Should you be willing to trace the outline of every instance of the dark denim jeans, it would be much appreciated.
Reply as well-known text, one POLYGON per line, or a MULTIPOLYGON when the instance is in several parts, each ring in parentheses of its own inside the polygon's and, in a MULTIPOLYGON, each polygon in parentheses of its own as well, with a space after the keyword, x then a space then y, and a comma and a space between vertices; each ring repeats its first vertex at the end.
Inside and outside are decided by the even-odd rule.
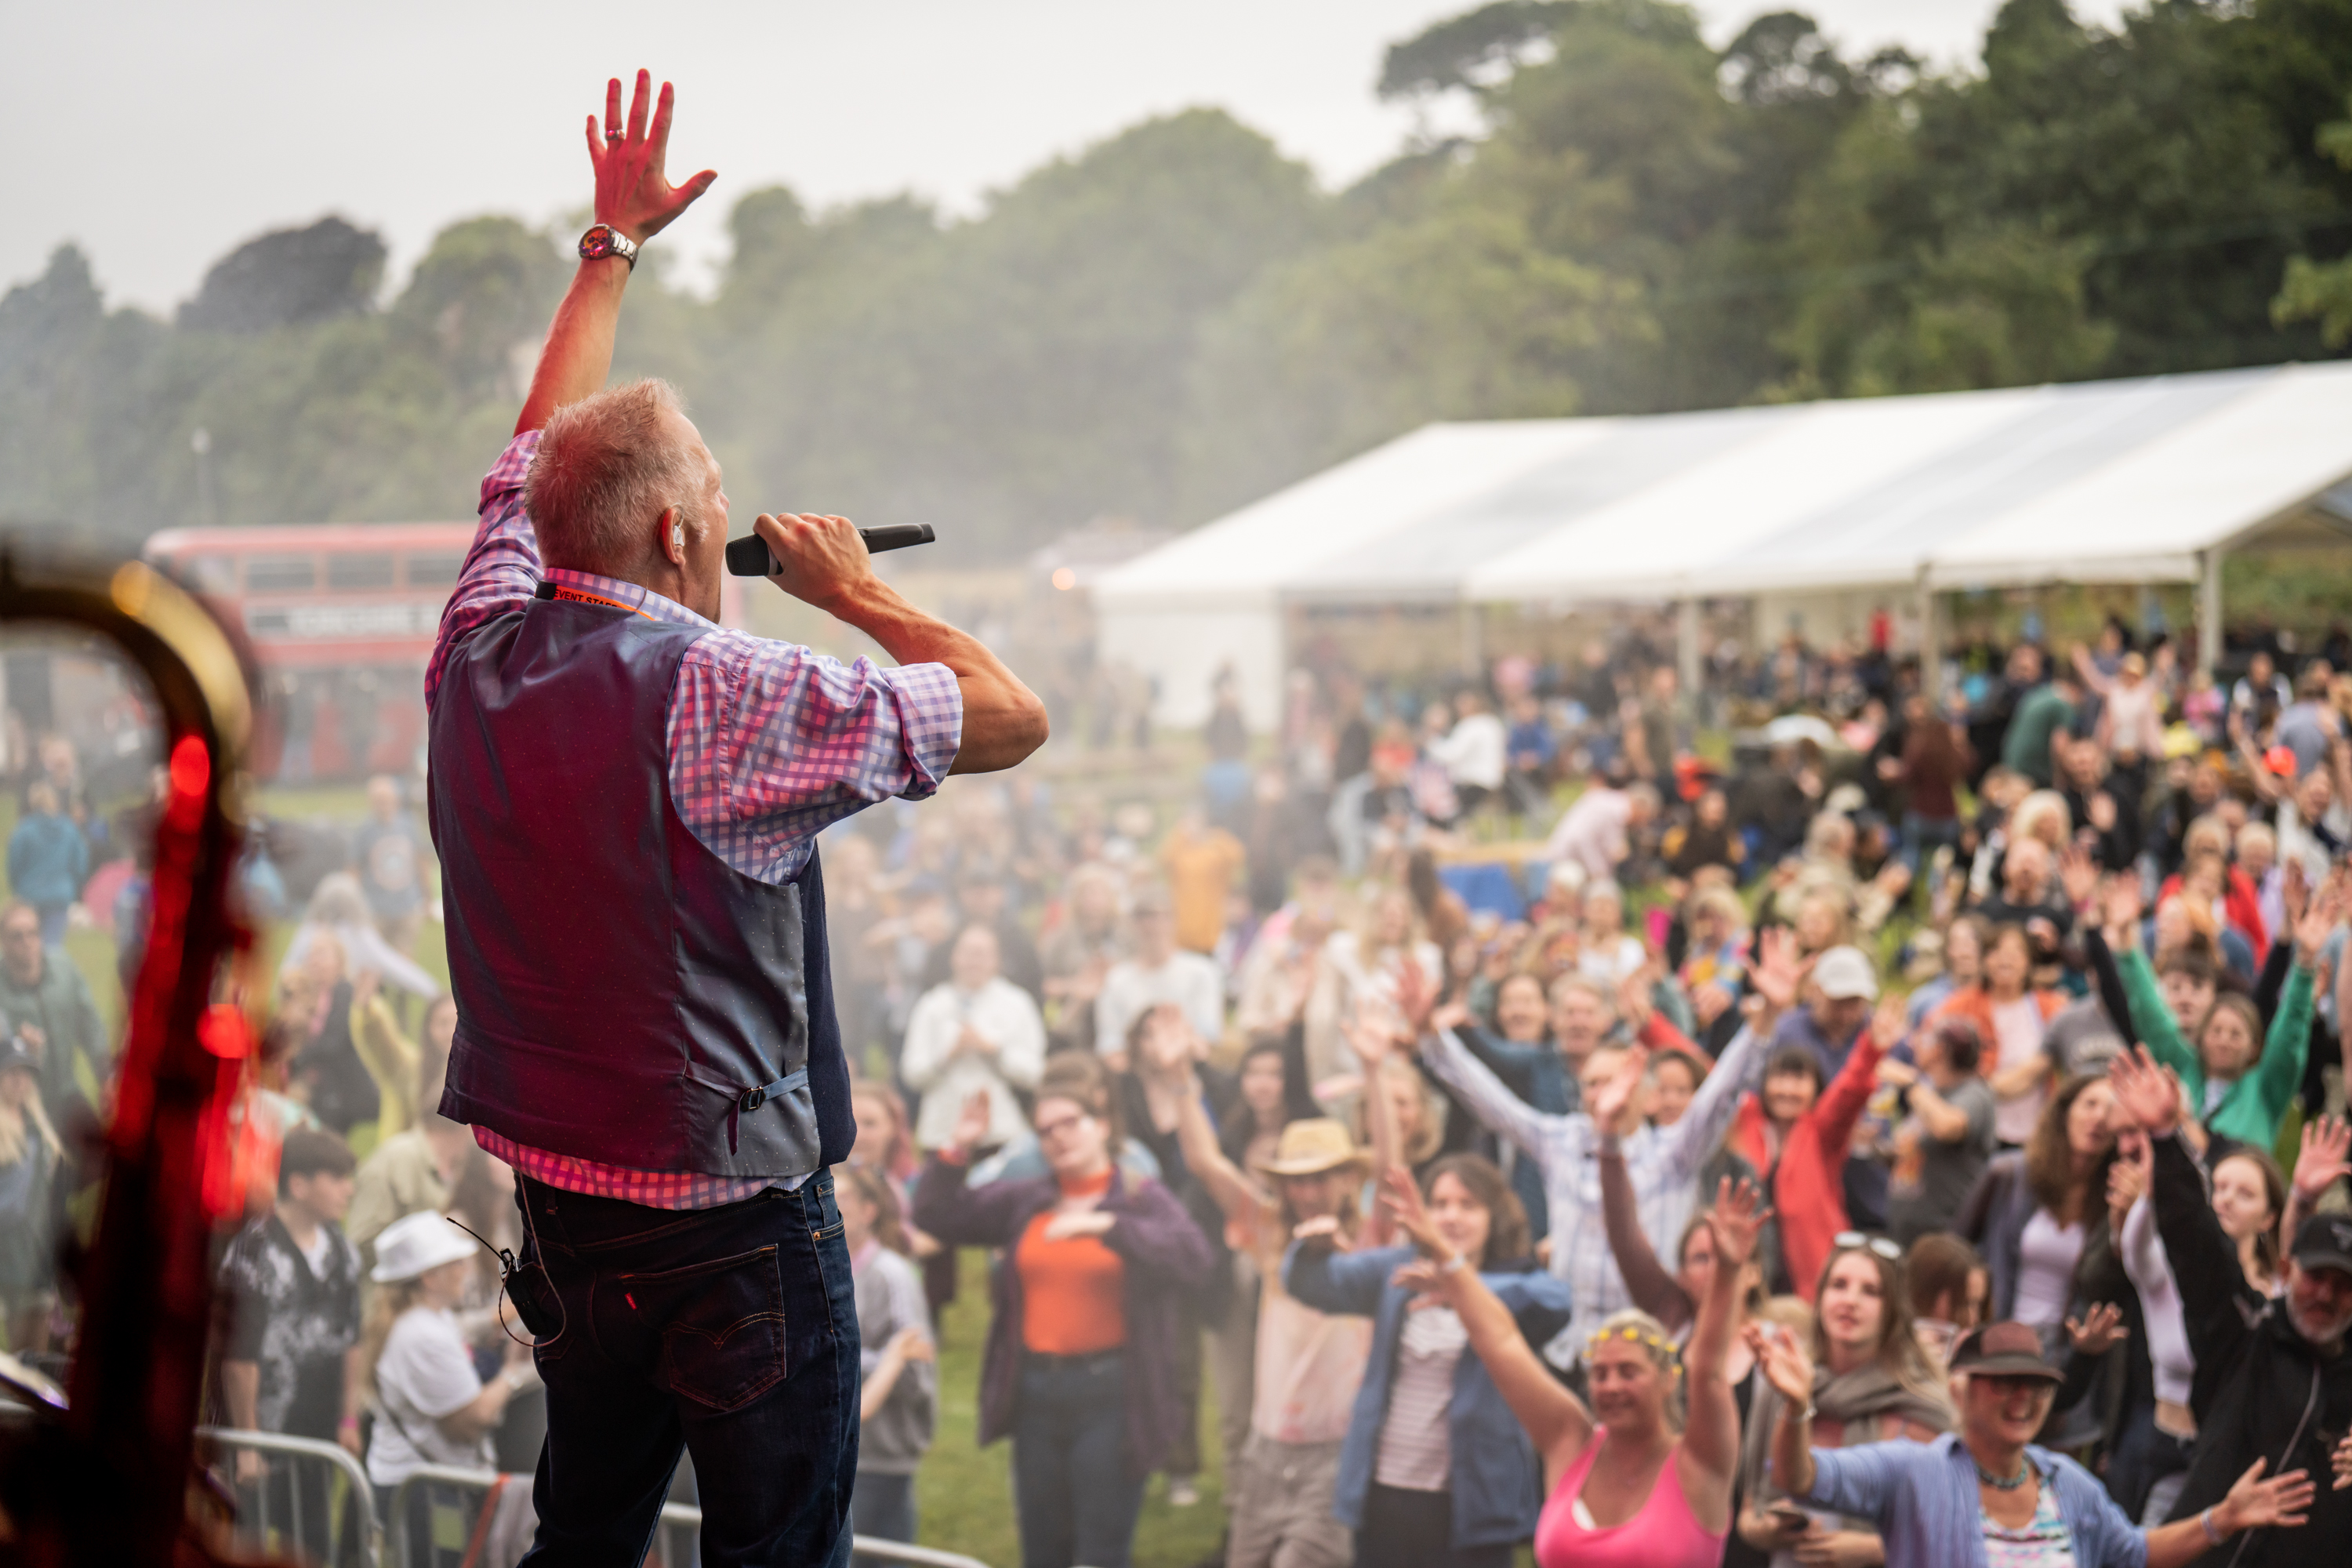
POLYGON ((539 1459, 533 1497, 540 1521, 529 1568, 635 1568, 644 1559, 682 1448, 691 1451, 704 1514, 699 1546, 703 1565, 846 1565, 852 1545, 847 1516, 856 1459, 860 1348, 851 1273, 830 1173, 821 1171, 793 1194, 772 1191, 719 1209, 676 1213, 561 1191, 524 1179, 518 1187, 565 1314, 562 1332, 539 1345, 535 1357, 547 1384, 548 1437, 539 1459))
POLYGON ((1360 1528, 1356 1531, 1356 1568, 1507 1568, 1514 1559, 1514 1548, 1507 1543, 1457 1550, 1452 1545, 1451 1492, 1426 1492, 1394 1489, 1374 1482, 1368 1490, 1360 1528))
POLYGON ((1125 1370, 1122 1352, 1072 1358, 1024 1354, 1013 1433, 1015 1492, 1024 1568, 1129 1568, 1133 1537, 1142 1500, 1145 1479, 1129 1476, 1125 1462, 1125 1370))

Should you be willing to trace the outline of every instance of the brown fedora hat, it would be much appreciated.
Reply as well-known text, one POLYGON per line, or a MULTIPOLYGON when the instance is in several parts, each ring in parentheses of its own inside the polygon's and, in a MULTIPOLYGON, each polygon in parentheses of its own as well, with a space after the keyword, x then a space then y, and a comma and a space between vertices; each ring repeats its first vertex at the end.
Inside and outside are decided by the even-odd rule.
POLYGON ((1345 1125, 1331 1118, 1309 1118, 1292 1121, 1283 1129, 1274 1157, 1255 1163, 1256 1170, 1274 1176, 1306 1176, 1318 1174, 1349 1166, 1369 1164, 1370 1153, 1357 1145, 1345 1125))

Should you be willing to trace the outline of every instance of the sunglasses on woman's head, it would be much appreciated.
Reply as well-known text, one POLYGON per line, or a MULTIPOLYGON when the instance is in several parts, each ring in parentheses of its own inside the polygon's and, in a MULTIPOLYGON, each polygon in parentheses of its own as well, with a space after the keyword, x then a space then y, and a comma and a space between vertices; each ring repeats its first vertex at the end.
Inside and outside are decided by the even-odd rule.
POLYGON ((1891 1262, 1899 1262, 1903 1256, 1902 1249, 1887 1238, 1869 1236, 1860 1232, 1848 1230, 1833 1237, 1832 1246, 1838 1250, 1866 1249, 1880 1258, 1891 1262))

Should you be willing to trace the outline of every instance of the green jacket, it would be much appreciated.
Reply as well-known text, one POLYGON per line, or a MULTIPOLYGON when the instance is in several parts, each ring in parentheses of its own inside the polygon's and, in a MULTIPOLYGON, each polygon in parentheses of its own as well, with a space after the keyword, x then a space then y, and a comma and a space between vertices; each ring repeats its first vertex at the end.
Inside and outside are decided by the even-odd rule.
MULTIPOLYGON (((2204 1123, 2214 1132, 2267 1152, 2276 1143, 2283 1117, 2299 1091, 2305 1068, 2314 1005, 2314 975, 2300 962, 2292 967, 2260 1057, 2252 1070, 2231 1085, 2204 1123)), ((2130 1009, 2132 1028, 2159 1063, 2176 1070, 2189 1089, 2193 1105, 2205 1104, 2206 1075, 2199 1055, 2183 1037, 2146 955, 2135 947, 2120 955, 2119 968, 2130 1009)))
POLYGON ((94 1110, 111 1065, 111 1047, 89 985, 73 962, 61 951, 46 952, 41 979, 33 986, 21 986, 0 968, 0 1015, 13 1031, 29 1026, 39 1028, 47 1042, 42 1050, 41 1091, 45 1108, 61 1131, 74 1119, 74 1110, 94 1110))

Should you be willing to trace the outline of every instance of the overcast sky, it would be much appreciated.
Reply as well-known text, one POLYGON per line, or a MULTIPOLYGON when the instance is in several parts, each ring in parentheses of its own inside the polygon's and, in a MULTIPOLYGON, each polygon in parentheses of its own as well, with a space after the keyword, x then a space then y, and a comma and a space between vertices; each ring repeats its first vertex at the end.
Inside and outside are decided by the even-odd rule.
MULTIPOLYGON (((209 263, 252 234, 337 213, 385 236, 396 279, 449 220, 492 210, 543 221, 586 201, 583 117, 600 107, 603 79, 644 65, 677 82, 681 100, 671 168, 717 167, 719 184, 663 242, 705 260, 723 248, 722 215, 742 192, 782 181, 818 205, 912 188, 963 213, 1047 157, 1075 151, 1146 116, 1202 103, 1223 106, 1340 185, 1385 160, 1412 128, 1409 112, 1378 104, 1371 91, 1384 47, 1475 0, 912 0, 867 6, 787 0, 566 0, 562 4, 424 0, 362 7, 295 0, 52 5, 0 0, 0 59, 9 60, 14 120, 34 129, 34 156, 10 174, 0 235, 0 288, 37 274, 59 242, 80 243, 111 299, 165 310, 193 291, 209 263)), ((1895 40, 1947 63, 1973 58, 1994 0, 1697 0, 1717 43, 1762 10, 1806 8, 1853 53, 1895 40)), ((2124 0, 2074 0, 2078 15, 2112 20, 2124 0)))

